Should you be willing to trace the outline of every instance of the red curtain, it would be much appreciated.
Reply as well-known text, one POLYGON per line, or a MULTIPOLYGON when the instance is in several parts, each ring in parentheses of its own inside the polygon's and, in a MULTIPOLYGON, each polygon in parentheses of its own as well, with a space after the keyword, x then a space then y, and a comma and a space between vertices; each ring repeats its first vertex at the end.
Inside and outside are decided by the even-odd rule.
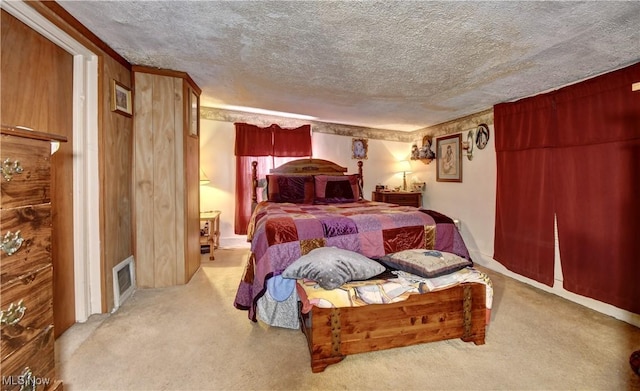
POLYGON ((311 130, 310 125, 306 125, 293 129, 283 129, 276 125, 272 125, 274 135, 273 144, 273 156, 284 157, 303 157, 311 155, 311 130))
POLYGON ((235 123, 236 130, 235 149, 235 156, 271 156, 273 153, 272 133, 271 128, 261 128, 254 125, 243 123, 235 123))
POLYGON ((554 151, 556 164, 553 171, 560 252, 565 290, 596 299, 635 313, 640 313, 640 285, 638 281, 638 257, 640 253, 640 92, 631 91, 631 83, 640 81, 640 63, 633 66, 566 87, 557 92, 558 146, 554 151))
POLYGON ((637 282, 638 271, 636 258, 640 251, 640 202, 640 93, 631 91, 631 84, 640 80, 640 63, 634 65, 546 94, 513 103, 496 105, 494 109, 498 174, 496 215, 495 258, 511 270, 549 285, 553 282, 553 253, 551 248, 553 232, 552 215, 556 215, 560 255, 565 289, 640 314, 640 286, 637 282), (524 203, 530 203, 533 210, 525 211, 524 203), (529 240, 536 243, 526 243, 525 231, 529 231, 529 240), (548 194, 537 194, 537 185, 543 191, 548 194), (539 223, 530 225, 530 218, 539 223))
POLYGON ((540 95, 514 103, 496 105, 494 109, 494 126, 497 166, 496 212, 494 258, 512 271, 548 285, 553 285, 554 248, 554 237, 553 192, 551 178, 549 174, 552 166, 552 156, 550 148, 555 132, 555 122, 547 114, 553 103, 551 97, 540 95))
POLYGON ((258 162, 258 172, 262 172, 270 166, 271 157, 261 156, 236 156, 236 201, 234 231, 236 234, 243 235, 247 234, 247 225, 252 212, 251 207, 251 198, 252 186, 251 171, 252 167, 251 164, 254 160, 258 162))
POLYGON ((311 125, 304 125, 295 129, 284 129, 277 125, 273 125, 264 128, 244 123, 235 123, 236 133, 235 153, 236 157, 236 204, 234 230, 236 234, 243 235, 247 233, 247 226, 252 212, 251 207, 251 193, 252 189, 251 162, 258 161, 257 172, 263 176, 272 168, 296 157, 312 156, 311 141, 311 125), (277 156, 286 158, 273 158, 277 156))

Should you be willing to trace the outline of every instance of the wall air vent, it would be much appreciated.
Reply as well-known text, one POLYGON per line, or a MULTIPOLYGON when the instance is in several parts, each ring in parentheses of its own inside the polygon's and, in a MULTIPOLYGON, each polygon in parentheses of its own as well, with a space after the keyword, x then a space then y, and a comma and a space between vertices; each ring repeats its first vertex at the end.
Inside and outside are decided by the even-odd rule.
POLYGON ((115 312, 124 302, 128 298, 132 295, 135 290, 135 274, 134 259, 132 255, 118 264, 113 269, 114 299, 114 308, 112 312, 115 312))

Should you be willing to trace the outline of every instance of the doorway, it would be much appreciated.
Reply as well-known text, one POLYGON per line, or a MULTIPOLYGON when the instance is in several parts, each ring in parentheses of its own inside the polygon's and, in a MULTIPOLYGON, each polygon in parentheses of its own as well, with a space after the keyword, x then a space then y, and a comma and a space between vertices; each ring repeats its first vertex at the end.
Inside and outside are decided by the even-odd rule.
MULTIPOLYGON (((71 118, 61 119, 62 127, 39 130, 66 135, 70 142, 66 152, 52 158, 52 176, 55 188, 52 197, 56 203, 52 209, 55 236, 54 241, 59 244, 53 249, 54 265, 59 273, 54 276, 54 284, 62 289, 54 292, 54 318, 56 337, 77 321, 84 323, 92 313, 101 313, 99 217, 99 191, 97 146, 98 110, 98 57, 48 20, 24 2, 2 2, 2 9, 36 33, 45 38, 70 56, 68 63, 72 73, 66 76, 71 87, 63 100, 68 101, 71 118)), ((7 26, 3 23, 3 35, 7 26)), ((47 123, 43 127, 47 128, 51 124, 47 123)))

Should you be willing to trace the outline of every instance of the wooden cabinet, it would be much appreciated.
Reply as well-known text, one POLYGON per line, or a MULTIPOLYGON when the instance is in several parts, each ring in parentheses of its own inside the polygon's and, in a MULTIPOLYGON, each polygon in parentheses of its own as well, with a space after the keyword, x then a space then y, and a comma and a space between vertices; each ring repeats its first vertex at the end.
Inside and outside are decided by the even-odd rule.
POLYGON ((134 201, 136 278, 138 287, 147 288, 171 286, 188 282, 200 265, 199 171, 198 106, 199 89, 185 73, 133 66, 134 92, 134 201))
POLYGON ((2 370, 2 390, 32 389, 28 385, 35 385, 37 389, 56 389, 62 385, 55 377, 54 335, 53 330, 53 291, 51 186, 51 141, 67 141, 64 137, 40 132, 30 131, 1 126, 0 159, 2 165, 0 217, 0 329, 0 366, 2 370))
POLYGON ((372 200, 375 201, 396 204, 406 206, 422 207, 422 192, 401 192, 377 191, 379 192, 374 191, 372 194, 372 200))

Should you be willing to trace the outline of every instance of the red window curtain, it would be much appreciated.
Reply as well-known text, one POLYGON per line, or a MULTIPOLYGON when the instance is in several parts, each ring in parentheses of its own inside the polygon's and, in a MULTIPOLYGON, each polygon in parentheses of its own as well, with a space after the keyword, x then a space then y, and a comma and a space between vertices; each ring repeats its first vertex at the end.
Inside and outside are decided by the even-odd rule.
POLYGON ((311 129, 310 125, 306 125, 293 129, 283 129, 276 125, 272 125, 274 133, 273 150, 273 156, 284 157, 303 157, 311 155, 311 129))
POLYGON ((235 156, 271 156, 273 152, 272 141, 272 132, 270 128, 261 128, 254 125, 243 123, 235 123, 236 130, 235 149, 235 156))
POLYGON ((311 142, 311 125, 305 125, 295 129, 284 129, 275 124, 265 128, 243 123, 235 123, 236 131, 236 142, 235 146, 236 162, 236 204, 234 230, 236 234, 243 235, 247 233, 247 226, 252 212, 251 207, 251 193, 252 189, 251 164, 254 160, 258 162, 257 171, 263 177, 273 167, 292 159, 273 158, 274 156, 283 157, 303 157, 312 155, 311 142))
POLYGON ((251 164, 254 160, 258 162, 257 171, 262 173, 270 167, 272 158, 269 156, 236 156, 236 202, 234 226, 234 233, 244 236, 247 232, 247 225, 252 212, 251 207, 251 198, 252 186, 251 171, 252 167, 251 164))
POLYGON ((560 254, 565 289, 635 313, 640 313, 639 255, 640 251, 640 92, 631 91, 631 83, 640 81, 640 63, 633 66, 603 75, 562 89, 557 92, 558 146, 554 151, 555 166, 553 171, 560 254))
POLYGON ((512 103, 501 104, 494 107, 494 120, 497 167, 496 212, 494 254, 495 259, 514 272, 548 285, 553 285, 554 242, 554 226, 552 181, 549 174, 552 166, 552 156, 550 148, 555 132, 555 124, 553 118, 547 115, 554 102, 549 96, 541 95, 512 103))

